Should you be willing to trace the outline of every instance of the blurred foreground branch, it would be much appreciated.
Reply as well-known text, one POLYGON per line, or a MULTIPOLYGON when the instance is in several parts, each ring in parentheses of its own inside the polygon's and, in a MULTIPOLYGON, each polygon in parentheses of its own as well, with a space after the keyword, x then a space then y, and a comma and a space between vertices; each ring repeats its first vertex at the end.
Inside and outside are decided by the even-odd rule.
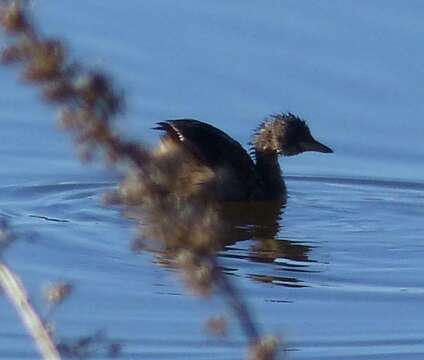
POLYGON ((114 88, 110 79, 99 71, 87 70, 81 63, 69 61, 63 41, 57 39, 44 37, 30 20, 20 1, 0 1, 0 24, 14 41, 2 51, 0 61, 5 65, 18 64, 23 67, 22 76, 25 81, 39 86, 46 101, 61 106, 60 126, 72 134, 83 160, 92 160, 99 154, 111 165, 128 165, 128 174, 118 190, 109 197, 109 202, 118 202, 130 216, 138 222, 139 240, 144 248, 151 248, 159 252, 179 270, 191 290, 201 295, 209 295, 218 288, 238 318, 251 346, 250 360, 271 360, 276 358, 278 343, 275 337, 261 338, 244 301, 217 262, 216 253, 221 248, 222 238, 226 236, 224 223, 217 212, 216 204, 207 197, 208 187, 214 179, 210 169, 194 162, 187 152, 177 150, 167 154, 151 150, 144 145, 126 140, 117 130, 114 121, 123 110, 123 95, 114 88), (197 176, 185 176, 188 169, 197 176))
POLYGON ((19 278, 2 259, 3 252, 8 245, 15 240, 16 237, 10 229, 7 222, 3 219, 0 219, 0 287, 16 310, 31 337, 38 348, 40 353, 44 359, 53 360, 57 360, 61 359, 59 352, 56 347, 53 339, 34 307, 32 306, 25 288, 19 278))
POLYGON ((0 261, 0 285, 9 300, 15 308, 22 321, 31 337, 38 348, 40 353, 44 359, 51 360, 60 360, 61 357, 48 331, 34 308, 30 302, 26 291, 19 278, 5 263, 0 261))

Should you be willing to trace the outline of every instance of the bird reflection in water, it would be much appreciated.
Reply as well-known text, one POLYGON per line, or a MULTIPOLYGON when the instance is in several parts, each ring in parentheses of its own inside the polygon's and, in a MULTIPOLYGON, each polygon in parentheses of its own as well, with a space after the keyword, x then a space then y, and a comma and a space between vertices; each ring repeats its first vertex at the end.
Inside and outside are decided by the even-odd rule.
MULTIPOLYGON (((307 268, 314 261, 310 259, 311 246, 295 241, 278 237, 286 203, 282 201, 256 201, 252 202, 226 203, 220 205, 219 212, 229 225, 222 243, 224 248, 220 256, 226 258, 241 259, 257 263, 274 264, 274 268, 264 267, 262 273, 248 273, 248 277, 255 281, 291 287, 305 287, 304 283, 295 276, 281 276, 280 269, 291 273, 308 272, 307 268), (251 240, 248 249, 244 247, 242 241, 251 240), (279 274, 274 274, 276 269, 279 274)), ((230 273, 238 269, 227 269, 230 273)))

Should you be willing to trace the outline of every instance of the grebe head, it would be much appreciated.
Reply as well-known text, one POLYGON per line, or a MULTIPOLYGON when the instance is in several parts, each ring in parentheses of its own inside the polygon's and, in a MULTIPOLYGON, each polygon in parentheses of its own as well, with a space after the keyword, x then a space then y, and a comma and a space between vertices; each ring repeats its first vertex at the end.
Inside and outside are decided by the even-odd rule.
POLYGON ((286 156, 296 155, 306 151, 313 151, 325 153, 333 153, 332 149, 314 139, 309 129, 304 120, 291 113, 272 115, 261 124, 253 138, 252 144, 255 150, 264 153, 269 153, 280 154, 286 156))

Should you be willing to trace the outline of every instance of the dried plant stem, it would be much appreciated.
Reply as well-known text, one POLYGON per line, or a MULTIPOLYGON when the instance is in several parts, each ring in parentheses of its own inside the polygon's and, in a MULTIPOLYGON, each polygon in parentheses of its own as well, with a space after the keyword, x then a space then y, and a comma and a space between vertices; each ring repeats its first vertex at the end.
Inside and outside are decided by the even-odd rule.
POLYGON ((251 313, 248 308, 246 303, 244 302, 237 289, 232 283, 226 274, 222 272, 222 271, 215 257, 214 261, 215 273, 215 277, 217 285, 223 296, 226 300, 228 304, 235 314, 239 321, 242 329, 244 331, 249 343, 253 345, 259 342, 260 338, 259 332, 256 325, 252 318, 251 313))
POLYGON ((9 299, 16 309, 23 322, 38 348, 40 353, 45 360, 60 360, 61 357, 52 339, 36 311, 30 302, 27 293, 18 276, 10 270, 8 266, 4 262, 0 262, 0 285, 9 299))

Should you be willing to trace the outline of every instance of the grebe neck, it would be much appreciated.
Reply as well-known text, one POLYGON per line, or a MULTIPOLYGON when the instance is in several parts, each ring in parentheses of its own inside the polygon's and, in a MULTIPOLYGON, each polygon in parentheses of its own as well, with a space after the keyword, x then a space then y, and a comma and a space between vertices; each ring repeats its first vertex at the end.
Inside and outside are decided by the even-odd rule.
POLYGON ((255 149, 256 168, 257 174, 260 180, 261 188, 264 198, 269 199, 285 198, 286 194, 286 187, 282 175, 280 167, 278 160, 278 156, 276 152, 265 152, 255 149))

